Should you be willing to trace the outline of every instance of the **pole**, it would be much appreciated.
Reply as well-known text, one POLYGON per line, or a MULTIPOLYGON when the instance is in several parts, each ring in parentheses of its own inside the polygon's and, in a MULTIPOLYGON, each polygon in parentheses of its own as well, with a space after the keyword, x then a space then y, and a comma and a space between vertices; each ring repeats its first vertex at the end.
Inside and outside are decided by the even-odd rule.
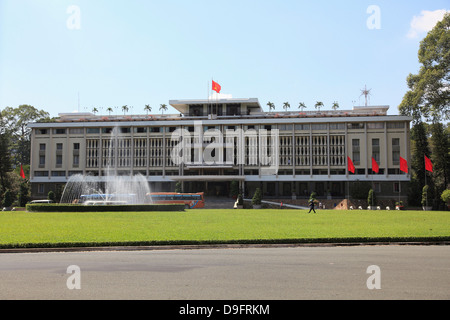
MULTIPOLYGON (((426 199, 426 207, 428 207, 428 197, 427 195, 428 191, 428 187, 426 190, 426 195, 425 193, 426 199)), ((425 187, 427 184, 427 171, 425 168, 425 187)))
POLYGON ((371 204, 371 208, 373 211, 373 206, 374 190, 374 172, 372 167, 372 191, 371 204))

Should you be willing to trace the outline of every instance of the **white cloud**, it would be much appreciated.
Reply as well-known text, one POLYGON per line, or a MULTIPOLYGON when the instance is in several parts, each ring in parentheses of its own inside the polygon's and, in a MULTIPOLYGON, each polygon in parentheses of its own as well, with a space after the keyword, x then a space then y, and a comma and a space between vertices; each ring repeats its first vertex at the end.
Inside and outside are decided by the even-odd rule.
POLYGON ((420 34, 431 31, 436 24, 443 19, 445 13, 450 12, 445 9, 438 10, 432 11, 423 10, 419 16, 414 16, 412 20, 410 25, 410 29, 407 35, 408 38, 417 38, 420 34))

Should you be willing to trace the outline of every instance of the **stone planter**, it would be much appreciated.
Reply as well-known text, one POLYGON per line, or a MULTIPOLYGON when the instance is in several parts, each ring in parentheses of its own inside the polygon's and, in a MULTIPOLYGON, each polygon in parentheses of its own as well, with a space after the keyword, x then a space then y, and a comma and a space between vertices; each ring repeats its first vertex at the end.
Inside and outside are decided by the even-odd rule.
POLYGON ((432 207, 430 206, 424 206, 422 207, 424 211, 431 211, 432 209, 432 207))

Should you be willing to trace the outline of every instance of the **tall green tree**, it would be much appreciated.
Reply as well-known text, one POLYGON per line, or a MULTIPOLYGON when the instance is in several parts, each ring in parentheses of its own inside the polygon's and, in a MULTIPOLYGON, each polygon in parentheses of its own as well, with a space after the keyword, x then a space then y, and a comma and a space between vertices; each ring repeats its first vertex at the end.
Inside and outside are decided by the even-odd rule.
POLYGON ((149 104, 148 104, 146 105, 145 105, 144 109, 147 113, 148 116, 149 112, 151 112, 152 108, 149 104))
POLYGON ((427 174, 427 184, 432 187, 432 177, 425 169, 424 155, 430 158, 431 151, 428 143, 427 124, 423 122, 416 122, 411 129, 411 163, 412 173, 410 187, 409 185, 408 204, 420 206, 420 202, 422 189, 425 184, 425 175, 427 174))
POLYGON ((304 111, 302 110, 306 108, 306 107, 305 103, 301 102, 300 101, 299 106, 298 108, 301 109, 302 113, 304 111))
POLYGON ((275 109, 275 104, 269 101, 267 104, 268 107, 269 105, 269 112, 270 112, 275 109))
POLYGON ((444 17, 427 35, 421 42, 418 56, 421 66, 418 74, 410 74, 407 78, 407 84, 409 89, 406 93, 399 107, 400 113, 404 115, 409 115, 413 117, 415 122, 419 122, 423 119, 436 122, 450 119, 450 15, 448 12, 444 17))
POLYGON ((30 160, 31 142, 30 143, 31 129, 27 127, 29 123, 36 121, 42 121, 49 118, 49 113, 43 110, 39 110, 32 106, 28 105, 21 105, 16 108, 7 107, 2 111, 2 115, 4 128, 9 136, 9 146, 11 154, 11 158, 13 166, 18 166, 21 164, 30 164, 30 160))
POLYGON ((0 195, 8 188, 10 187, 10 182, 7 176, 7 173, 12 170, 11 163, 11 159, 9 149, 8 137, 7 137, 6 133, 2 133, 0 130, 0 195))
POLYGON ((435 187, 435 191, 436 201, 440 202, 439 197, 446 188, 450 180, 450 135, 442 123, 437 122, 430 125, 431 135, 431 141, 432 153, 431 157, 433 164, 433 179, 435 187))
POLYGON ((4 112, 0 110, 0 196, 11 186, 7 177, 7 173, 11 170, 11 159, 9 149, 9 139, 10 141, 9 133, 6 127, 6 122, 4 116, 4 112))
POLYGON ((315 105, 315 108, 318 109, 319 113, 320 112, 320 108, 324 106, 323 102, 317 101, 315 105))
POLYGON ((161 104, 159 110, 163 112, 162 113, 163 115, 165 110, 166 112, 168 109, 166 104, 161 104))

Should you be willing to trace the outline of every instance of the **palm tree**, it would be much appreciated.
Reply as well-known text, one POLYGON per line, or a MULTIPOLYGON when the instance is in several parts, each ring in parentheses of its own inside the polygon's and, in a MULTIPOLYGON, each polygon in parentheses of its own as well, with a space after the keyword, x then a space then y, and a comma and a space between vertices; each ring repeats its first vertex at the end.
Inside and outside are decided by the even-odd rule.
POLYGON ((112 111, 113 113, 113 109, 110 107, 109 106, 106 110, 109 114, 110 116, 112 111))
POLYGON ((166 112, 168 108, 167 108, 166 104, 161 104, 159 110, 162 111, 162 115, 163 114, 165 110, 166 112))
POLYGON ((122 106, 122 111, 124 112, 124 116, 127 111, 128 113, 129 107, 127 105, 123 105, 125 106, 122 106))
POLYGON ((335 101, 332 106, 333 111, 334 110, 336 110, 340 107, 339 106, 338 102, 335 101))
POLYGON ((316 101, 315 108, 319 110, 320 113, 320 108, 324 106, 323 102, 318 101, 317 103, 316 101))
POLYGON ((284 110, 286 111, 288 111, 286 110, 290 108, 290 104, 288 102, 284 102, 283 107, 284 110))
POLYGON ((273 109, 274 111, 275 107, 274 103, 273 103, 269 101, 267 104, 269 107, 269 112, 273 109))
POLYGON ((152 109, 150 105, 147 104, 147 106, 146 104, 144 109, 147 113, 148 116, 149 111, 150 113, 152 109))
POLYGON ((300 103, 299 104, 299 110, 300 108, 303 113, 303 109, 306 108, 307 108, 305 104, 302 102, 300 103))
POLYGON ((98 111, 98 110, 95 106, 92 110, 92 113, 94 113, 94 116, 98 111))

